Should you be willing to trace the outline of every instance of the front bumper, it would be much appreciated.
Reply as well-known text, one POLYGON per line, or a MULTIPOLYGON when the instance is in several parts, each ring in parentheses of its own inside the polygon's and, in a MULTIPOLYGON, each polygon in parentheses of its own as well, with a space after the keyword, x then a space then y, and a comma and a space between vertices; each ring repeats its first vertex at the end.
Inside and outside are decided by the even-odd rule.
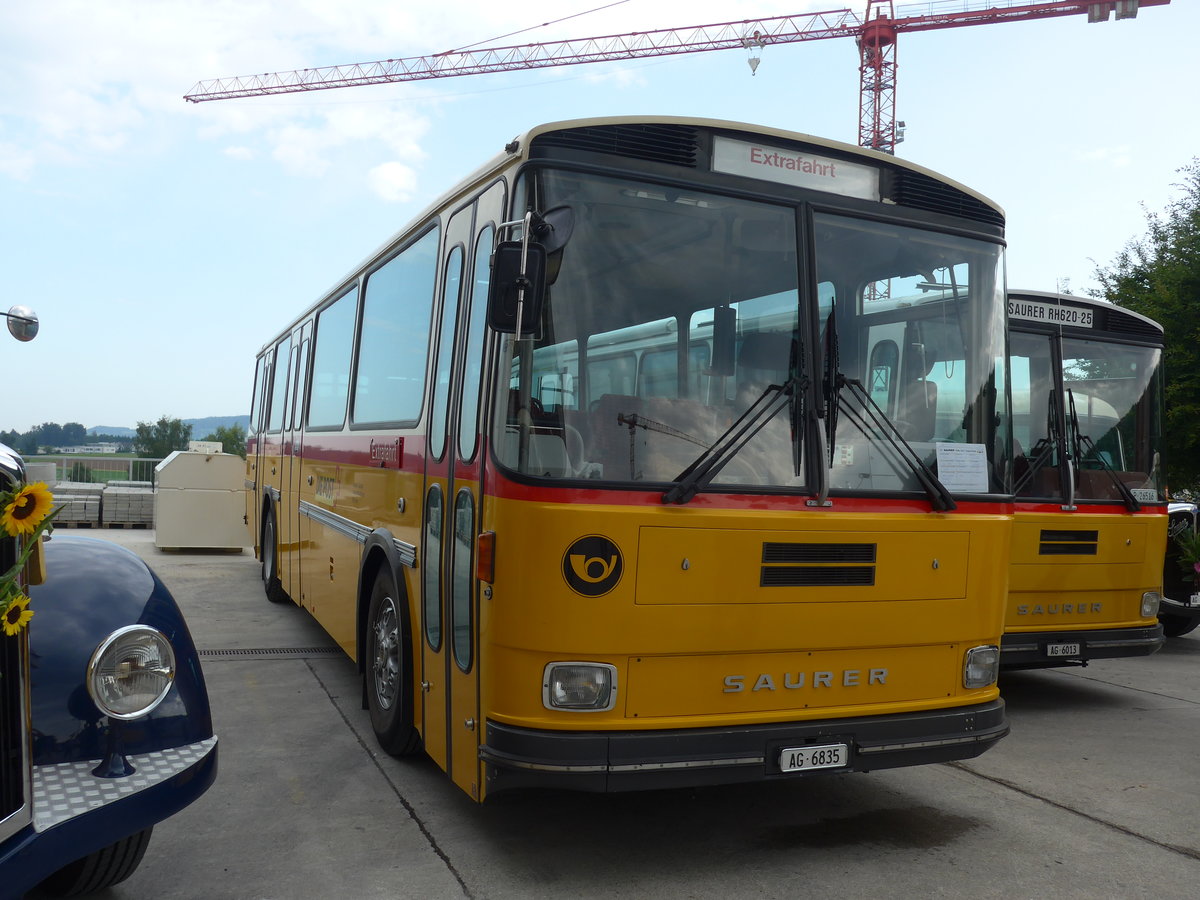
POLYGON ((823 772, 864 771, 971 758, 982 754, 1010 731, 1002 699, 987 703, 918 713, 751 726, 644 731, 556 732, 520 728, 489 721, 480 755, 485 764, 488 793, 517 788, 543 787, 594 792, 614 792, 762 781, 796 777, 780 770, 779 758, 782 748, 839 742, 849 745, 849 765, 823 772))
POLYGON ((1092 660, 1150 655, 1163 647, 1164 639, 1162 626, 1158 624, 1152 626, 1114 629, 1075 630, 1005 634, 1002 639, 1000 664, 1003 669, 1056 667, 1082 665, 1092 660), (1080 652, 1067 656, 1051 656, 1049 647, 1078 643, 1080 652))
POLYGON ((100 760, 34 767, 33 823, 0 845, 0 884, 4 896, 20 896, 68 864, 106 846, 141 831, 173 815, 201 796, 214 782, 217 769, 217 739, 213 737, 195 744, 127 757, 137 771, 123 778, 98 778, 90 774, 100 760))

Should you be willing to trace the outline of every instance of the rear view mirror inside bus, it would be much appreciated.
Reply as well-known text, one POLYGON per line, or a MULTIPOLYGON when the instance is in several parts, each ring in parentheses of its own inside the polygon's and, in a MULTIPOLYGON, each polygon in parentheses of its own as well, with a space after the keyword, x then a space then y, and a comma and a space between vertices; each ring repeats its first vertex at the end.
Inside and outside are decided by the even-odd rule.
POLYGON ((488 304, 488 322, 492 329, 500 333, 515 334, 520 329, 521 336, 528 336, 537 332, 541 314, 542 300, 545 292, 546 250, 541 244, 532 241, 525 245, 520 241, 506 241, 498 243, 493 255, 488 304))

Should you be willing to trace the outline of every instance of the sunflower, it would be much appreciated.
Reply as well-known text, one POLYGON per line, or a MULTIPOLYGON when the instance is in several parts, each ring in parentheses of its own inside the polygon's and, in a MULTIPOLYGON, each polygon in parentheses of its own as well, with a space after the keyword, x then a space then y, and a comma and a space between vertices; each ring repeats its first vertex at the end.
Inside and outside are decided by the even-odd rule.
POLYGON ((33 534, 37 528, 50 512, 53 504, 53 497, 44 481, 22 486, 0 512, 0 524, 9 535, 14 536, 33 534))
POLYGON ((34 615, 34 611, 28 608, 31 599, 23 594, 17 593, 0 615, 0 625, 2 625, 4 634, 10 636, 18 634, 34 615))

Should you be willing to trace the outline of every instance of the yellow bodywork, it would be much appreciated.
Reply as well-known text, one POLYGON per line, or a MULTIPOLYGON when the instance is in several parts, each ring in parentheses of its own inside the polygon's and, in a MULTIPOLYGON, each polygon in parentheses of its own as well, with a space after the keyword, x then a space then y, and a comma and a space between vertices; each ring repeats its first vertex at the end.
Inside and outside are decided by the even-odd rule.
POLYGON ((1002 515, 808 512, 571 504, 547 505, 515 500, 490 500, 487 528, 496 532, 496 573, 491 596, 480 602, 482 709, 486 717, 505 724, 544 729, 645 729, 795 721, 924 710, 986 702, 999 695, 995 685, 977 691, 962 688, 963 659, 967 649, 1000 641, 1011 520, 1002 515), (834 580, 848 569, 874 569, 851 584, 764 586, 764 572, 781 564, 764 561, 764 544, 875 545, 875 560, 835 565, 834 580), (539 690, 545 666, 554 660, 608 663, 617 669, 618 703, 608 712, 575 713, 546 709, 539 690), (603 596, 585 597, 567 585, 568 547, 585 535, 604 535, 621 553, 621 579, 603 596))
POLYGON ((1010 590, 1005 613, 1005 634, 1154 626, 1157 618, 1141 616, 1140 608, 1143 592, 1161 590, 1166 538, 1166 515, 1141 515, 1017 512, 1014 517, 1010 590))

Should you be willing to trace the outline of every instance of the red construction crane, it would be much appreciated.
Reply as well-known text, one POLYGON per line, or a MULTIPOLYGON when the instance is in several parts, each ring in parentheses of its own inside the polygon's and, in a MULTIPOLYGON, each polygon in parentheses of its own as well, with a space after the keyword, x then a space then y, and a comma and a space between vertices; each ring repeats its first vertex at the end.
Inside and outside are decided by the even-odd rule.
POLYGON ((868 0, 864 17, 848 9, 561 41, 446 51, 431 55, 197 82, 185 100, 197 102, 590 63, 740 48, 755 52, 768 45, 851 36, 857 41, 860 59, 859 145, 892 154, 898 140, 895 115, 896 43, 899 33, 1087 14, 1090 23, 1135 17, 1140 7, 1167 5, 1171 0, 1053 0, 1039 3, 1028 0, 945 0, 902 6, 897 13, 892 0, 868 0))

